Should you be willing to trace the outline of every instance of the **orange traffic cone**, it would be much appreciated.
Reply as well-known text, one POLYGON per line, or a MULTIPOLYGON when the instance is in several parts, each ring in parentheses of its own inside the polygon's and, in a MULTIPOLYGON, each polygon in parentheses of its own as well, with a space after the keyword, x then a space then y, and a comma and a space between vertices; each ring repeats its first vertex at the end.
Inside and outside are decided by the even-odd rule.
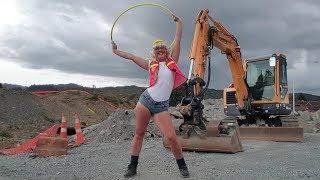
POLYGON ((62 119, 61 126, 60 137, 63 138, 67 139, 67 126, 66 119, 64 113, 62 113, 62 119))
POLYGON ((74 145, 78 146, 84 143, 85 139, 85 137, 83 133, 82 134, 81 126, 79 120, 78 113, 75 113, 75 124, 76 134, 75 138, 76 138, 75 140, 76 144, 74 145))

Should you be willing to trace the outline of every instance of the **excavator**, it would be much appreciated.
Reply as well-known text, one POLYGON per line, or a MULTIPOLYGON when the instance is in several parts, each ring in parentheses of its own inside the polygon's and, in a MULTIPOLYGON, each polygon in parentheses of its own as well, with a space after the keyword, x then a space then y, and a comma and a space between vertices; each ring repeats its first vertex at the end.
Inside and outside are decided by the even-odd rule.
MULTIPOLYGON (((291 109, 289 106, 286 55, 279 53, 275 53, 269 56, 265 56, 251 59, 242 59, 240 46, 236 38, 218 21, 209 16, 209 10, 205 9, 200 11, 196 18, 194 35, 190 51, 190 65, 188 78, 185 89, 186 93, 178 108, 183 117, 183 122, 175 128, 183 150, 234 153, 243 151, 241 139, 249 139, 279 141, 303 141, 303 128, 299 127, 297 118, 291 115, 291 109), (217 48, 225 55, 229 65, 232 79, 232 83, 223 92, 223 104, 226 117, 220 120, 205 119, 203 116, 204 105, 202 103, 205 93, 208 88, 210 80, 211 59, 210 55, 212 48, 217 48), (204 80, 206 72, 206 68, 208 68, 207 81, 204 80)), ((163 143, 166 148, 170 148, 165 138, 163 143)))

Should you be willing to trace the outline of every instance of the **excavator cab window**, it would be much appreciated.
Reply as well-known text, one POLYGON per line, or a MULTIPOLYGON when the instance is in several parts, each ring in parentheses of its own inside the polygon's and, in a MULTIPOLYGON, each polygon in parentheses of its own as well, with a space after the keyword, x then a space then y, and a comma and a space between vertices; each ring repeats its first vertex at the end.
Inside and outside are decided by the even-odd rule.
POLYGON ((274 67, 269 65, 269 59, 265 60, 251 61, 247 63, 247 78, 246 76, 248 87, 249 85, 249 93, 253 95, 252 96, 254 100, 272 100, 274 95, 274 88, 275 78, 274 71, 275 73, 274 67))
POLYGON ((280 60, 280 83, 281 85, 285 85, 286 87, 287 83, 287 64, 286 59, 282 58, 280 60))
POLYGON ((280 58, 279 64, 280 84, 280 88, 281 98, 283 101, 288 91, 287 80, 287 63, 285 58, 280 58))

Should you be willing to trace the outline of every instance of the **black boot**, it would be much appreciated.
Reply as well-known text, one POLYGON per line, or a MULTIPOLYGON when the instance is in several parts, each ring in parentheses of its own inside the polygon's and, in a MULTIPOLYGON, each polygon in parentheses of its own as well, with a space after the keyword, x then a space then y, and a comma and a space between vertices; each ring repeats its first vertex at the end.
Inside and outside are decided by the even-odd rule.
POLYGON ((129 178, 132 177, 137 174, 137 165, 130 164, 129 163, 128 168, 124 175, 125 178, 129 178))
POLYGON ((179 168, 180 173, 183 178, 188 178, 189 176, 189 172, 187 166, 183 166, 179 168))
POLYGON ((131 158, 130 163, 128 166, 128 168, 124 175, 125 179, 126 178, 132 177, 137 174, 137 168, 139 156, 133 156, 132 154, 131 158))
POLYGON ((184 158, 180 159, 178 159, 177 162, 181 176, 184 178, 188 178, 189 176, 189 172, 186 164, 184 160, 184 158))

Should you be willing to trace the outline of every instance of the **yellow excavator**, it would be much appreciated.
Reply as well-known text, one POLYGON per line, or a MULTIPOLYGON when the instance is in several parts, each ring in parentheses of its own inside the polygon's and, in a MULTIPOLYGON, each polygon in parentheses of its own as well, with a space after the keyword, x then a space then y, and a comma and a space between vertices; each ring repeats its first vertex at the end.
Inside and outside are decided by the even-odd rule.
MULTIPOLYGON (((289 106, 287 75, 287 64, 285 55, 278 53, 267 56, 244 60, 241 56, 241 50, 236 38, 218 21, 212 19, 209 15, 209 10, 201 10, 196 18, 194 34, 190 52, 190 66, 187 84, 186 85, 186 95, 180 103, 179 110, 183 116, 183 123, 176 127, 176 131, 183 149, 195 151, 206 151, 235 153, 243 150, 241 142, 241 139, 252 139, 282 141, 302 141, 303 137, 303 129, 299 127, 297 119, 293 116, 290 116, 291 110, 289 106), (225 88, 223 93, 224 111, 227 116, 219 121, 214 121, 203 117, 203 106, 202 102, 205 93, 208 88, 210 80, 210 67, 211 69, 210 52, 214 47, 218 48, 226 57, 228 61, 232 77, 232 82, 228 88, 225 88), (206 82, 204 79, 207 66, 208 61, 208 78, 206 82)), ((169 147, 165 139, 164 146, 169 147)))

